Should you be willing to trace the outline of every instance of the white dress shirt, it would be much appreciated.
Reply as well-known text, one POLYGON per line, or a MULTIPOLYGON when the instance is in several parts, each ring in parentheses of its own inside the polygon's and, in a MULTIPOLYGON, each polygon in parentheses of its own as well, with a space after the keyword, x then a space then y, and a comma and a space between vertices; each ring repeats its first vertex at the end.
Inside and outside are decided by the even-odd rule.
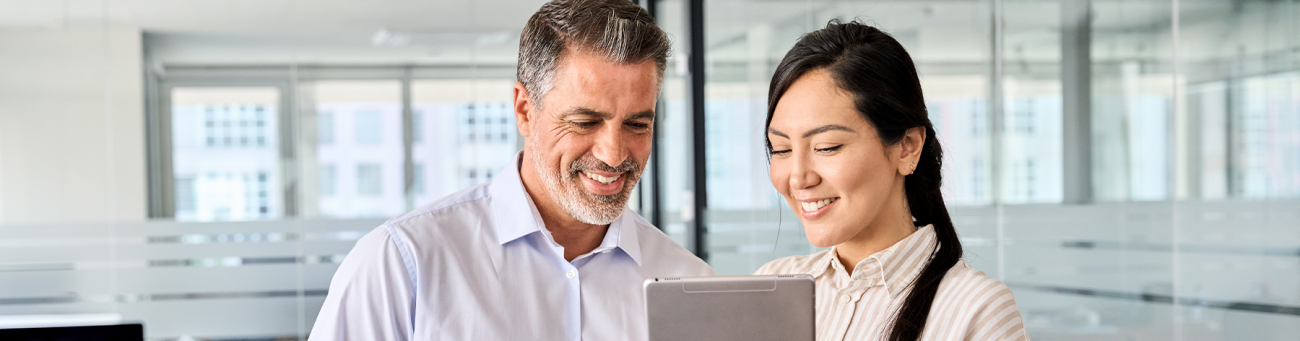
MULTIPOLYGON (((814 276, 816 295, 816 339, 820 341, 865 340, 886 340, 894 316, 912 288, 911 284, 930 259, 930 252, 938 243, 932 226, 928 224, 887 249, 878 252, 859 262, 850 275, 838 259, 835 248, 810 255, 786 257, 772 261, 759 269, 756 274, 809 274, 814 276)), ((972 268, 962 259, 943 276, 919 340, 1028 340, 1022 320, 1011 291, 1006 285, 972 268)))
POLYGON ((710 267, 629 209, 610 225, 599 247, 569 262, 563 258, 564 248, 555 242, 522 184, 518 171, 521 153, 512 167, 507 167, 491 182, 455 193, 383 224, 359 240, 333 277, 325 302, 310 333, 310 340, 642 340, 648 339, 642 284, 646 278, 714 275, 710 267))

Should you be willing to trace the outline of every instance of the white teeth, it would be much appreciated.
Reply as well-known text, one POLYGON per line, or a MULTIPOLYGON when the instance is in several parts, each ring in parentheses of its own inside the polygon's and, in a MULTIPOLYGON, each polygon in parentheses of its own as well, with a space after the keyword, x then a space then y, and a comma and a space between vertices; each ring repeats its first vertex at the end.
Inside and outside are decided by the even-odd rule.
POLYGON ((591 173, 584 172, 588 177, 599 182, 603 184, 609 184, 617 180, 621 176, 607 177, 591 173))
POLYGON ((800 203, 804 211, 815 211, 831 203, 835 202, 839 198, 833 198, 829 199, 825 199, 814 202, 802 202, 800 203))

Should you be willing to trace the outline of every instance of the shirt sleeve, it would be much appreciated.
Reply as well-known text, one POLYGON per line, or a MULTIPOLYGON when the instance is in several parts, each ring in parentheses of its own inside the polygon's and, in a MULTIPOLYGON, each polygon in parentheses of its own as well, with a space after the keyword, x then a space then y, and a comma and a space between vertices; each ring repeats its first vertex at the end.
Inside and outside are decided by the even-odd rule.
POLYGON ((970 324, 966 340, 977 341, 1027 341, 1028 339, 1022 319, 1012 292, 1007 286, 997 280, 987 279, 993 284, 985 288, 986 292, 979 292, 980 296, 989 297, 978 305, 979 309, 974 315, 970 324))
POLYGON ((309 336, 310 341, 357 340, 409 340, 413 330, 414 299, 412 277, 405 250, 399 238, 395 238, 386 227, 381 226, 362 237, 346 257, 333 277, 326 298, 309 336))

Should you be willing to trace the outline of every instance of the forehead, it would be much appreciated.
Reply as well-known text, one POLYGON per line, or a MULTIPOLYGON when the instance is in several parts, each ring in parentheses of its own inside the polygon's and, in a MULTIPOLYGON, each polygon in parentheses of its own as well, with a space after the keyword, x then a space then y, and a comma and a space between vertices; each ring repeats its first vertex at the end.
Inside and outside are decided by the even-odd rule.
POLYGON ((850 126, 859 126, 867 123, 855 108, 852 95, 838 87, 827 72, 820 70, 813 70, 796 79, 779 100, 775 108, 770 128, 790 134, 799 134, 808 128, 831 124, 850 126))
POLYGON ((553 88, 546 94, 545 103, 566 103, 570 105, 579 105, 611 112, 627 110, 640 111, 653 108, 655 100, 658 95, 660 73, 653 60, 635 63, 616 63, 608 60, 602 56, 586 52, 574 52, 565 56, 557 66, 553 88))

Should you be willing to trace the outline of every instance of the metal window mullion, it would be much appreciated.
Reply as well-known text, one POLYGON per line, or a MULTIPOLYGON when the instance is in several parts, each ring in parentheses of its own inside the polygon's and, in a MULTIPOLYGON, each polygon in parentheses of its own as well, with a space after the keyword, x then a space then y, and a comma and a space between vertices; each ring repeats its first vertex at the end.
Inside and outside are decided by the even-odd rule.
MULTIPOLYGON (((650 175, 649 187, 645 187, 645 182, 641 183, 642 191, 650 191, 649 210, 642 209, 642 214, 649 214, 652 225, 663 231, 662 195, 661 176, 661 144, 665 106, 663 100, 662 93, 666 79, 665 75, 661 74, 660 81, 660 96, 656 99, 655 110, 656 115, 654 122, 650 160, 648 163, 650 175)), ((649 15, 658 22, 658 0, 645 0, 645 7, 649 15)))
POLYGON ((1003 36, 1004 32, 1002 0, 991 0, 992 4, 991 13, 991 52, 990 87, 987 118, 988 126, 987 130, 990 140, 989 157, 991 200, 995 208, 995 213, 997 249, 997 278, 1004 281, 1006 272, 1004 209, 1002 185, 1002 137, 1003 95, 1003 36))
POLYGON ((285 80, 277 87, 281 92, 279 99, 279 106, 284 109, 279 110, 280 130, 279 146, 280 153, 282 202, 283 211, 281 216, 286 218, 299 216, 298 202, 298 190, 301 185, 298 180, 298 167, 304 166, 297 163, 296 148, 300 129, 298 120, 296 67, 291 66, 289 78, 285 80))
POLYGON ((1092 183, 1091 146, 1091 33, 1091 0, 1068 0, 1061 3, 1062 28, 1061 32, 1063 112, 1063 204, 1087 204, 1093 202, 1092 183))
POLYGON ((693 208, 692 228, 693 232, 693 250, 697 256, 703 260, 708 261, 707 242, 707 217, 705 216, 707 204, 707 172, 705 142, 705 81, 704 0, 689 0, 688 8, 689 28, 689 45, 688 58, 690 81, 690 96, 692 112, 692 128, 693 208))
POLYGON ((405 71, 401 80, 401 104, 402 108, 401 117, 403 149, 403 164, 405 203, 407 211, 414 209, 415 195, 414 188, 415 176, 414 163, 412 157, 413 153, 414 135, 414 116, 412 108, 411 81, 412 81, 411 70, 409 66, 405 71))
POLYGON ((175 218, 175 192, 171 124, 170 106, 171 98, 171 86, 158 79, 158 75, 147 73, 146 84, 152 84, 147 91, 149 102, 146 107, 148 111, 147 115, 148 145, 149 199, 149 218, 175 218))

